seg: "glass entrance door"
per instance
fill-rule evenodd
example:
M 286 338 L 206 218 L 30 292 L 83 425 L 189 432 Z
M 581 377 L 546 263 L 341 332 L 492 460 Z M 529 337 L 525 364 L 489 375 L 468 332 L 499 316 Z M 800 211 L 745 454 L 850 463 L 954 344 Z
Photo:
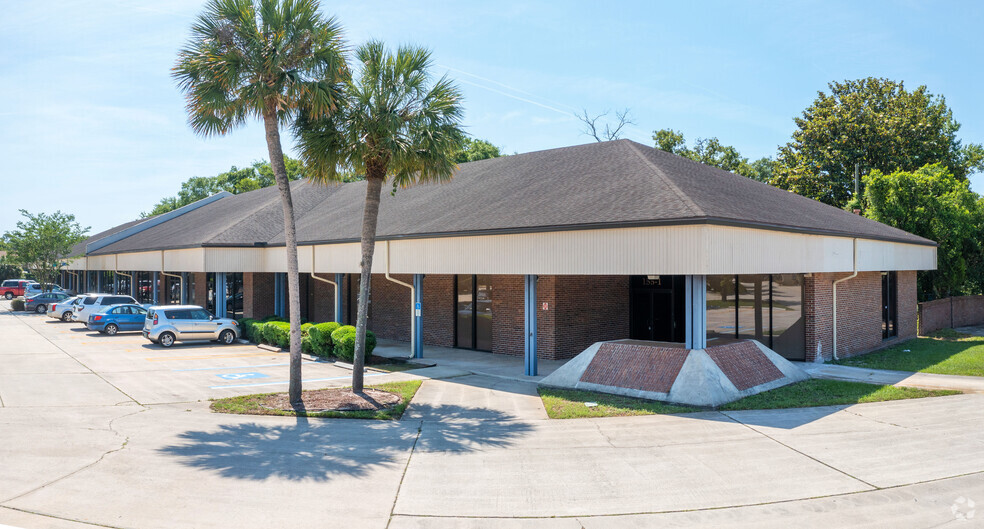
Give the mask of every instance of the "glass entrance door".
M 455 324 L 456 338 L 456 347 L 488 351 L 492 351 L 492 286 L 489 276 L 479 275 L 457 275 L 456 280 L 456 320 Z

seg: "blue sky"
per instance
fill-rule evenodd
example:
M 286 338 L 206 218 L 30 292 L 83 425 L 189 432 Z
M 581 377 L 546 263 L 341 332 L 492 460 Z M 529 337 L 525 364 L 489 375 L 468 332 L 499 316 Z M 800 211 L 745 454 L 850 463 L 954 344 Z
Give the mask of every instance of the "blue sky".
M 635 122 L 624 136 L 650 145 L 652 130 L 669 127 L 682 131 L 688 139 L 716 136 L 751 158 L 775 155 L 776 147 L 789 139 L 796 117 L 830 81 L 872 76 L 904 80 L 911 88 L 925 83 L 933 93 L 944 95 L 962 127 L 959 136 L 966 142 L 984 143 L 984 111 L 978 97 L 984 78 L 980 34 L 984 4 L 973 2 L 667 2 L 408 2 L 364 0 L 323 3 L 324 12 L 338 17 L 352 45 L 374 37 L 395 44 L 411 42 L 429 47 L 440 70 L 458 81 L 466 97 L 465 125 L 472 135 L 492 141 L 510 154 L 589 142 L 572 113 L 583 108 L 593 114 L 628 107 Z M 203 0 L 7 2 L 0 23 L 0 144 L 7 208 L 0 208 L 0 232 L 12 229 L 19 216 L 16 209 L 71 212 L 95 232 L 137 217 L 191 176 L 208 176 L 267 157 L 262 129 L 257 123 L 220 138 L 199 138 L 187 126 L 182 97 L 168 73 Z M 975 174 L 971 186 L 984 193 L 984 177 Z

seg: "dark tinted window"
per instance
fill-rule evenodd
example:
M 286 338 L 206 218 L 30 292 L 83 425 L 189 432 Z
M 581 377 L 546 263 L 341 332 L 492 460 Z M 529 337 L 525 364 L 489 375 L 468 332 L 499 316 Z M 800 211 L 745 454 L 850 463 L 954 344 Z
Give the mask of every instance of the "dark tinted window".
M 190 315 L 190 311 L 184 310 L 168 310 L 164 312 L 168 319 L 175 320 L 184 320 L 191 319 Z
M 88 305 L 92 305 L 95 303 L 97 298 L 93 297 L 88 297 L 83 299 L 83 304 Z
M 190 319 L 197 320 L 209 320 L 211 314 L 207 310 L 201 309 L 197 309 L 189 311 L 190 315 Z
M 2 287 L 12 287 L 17 286 L 18 281 L 14 280 L 7 280 L 2 283 Z

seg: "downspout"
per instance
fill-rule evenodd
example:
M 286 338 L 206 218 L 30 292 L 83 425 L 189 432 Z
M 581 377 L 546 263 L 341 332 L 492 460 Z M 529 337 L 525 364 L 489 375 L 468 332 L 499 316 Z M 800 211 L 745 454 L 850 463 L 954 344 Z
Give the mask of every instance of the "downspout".
M 315 259 L 316 247 L 312 245 L 311 250 L 311 268 L 310 277 L 317 280 L 327 283 L 333 286 L 336 295 L 335 298 L 337 299 L 339 285 L 335 282 L 326 278 L 318 277 L 315 273 Z M 335 321 L 341 321 L 339 311 L 337 305 L 334 310 L 335 314 Z
M 847 280 L 854 278 L 858 275 L 858 263 L 857 238 L 853 238 L 853 273 L 849 276 L 833 281 L 833 357 L 834 360 L 838 360 L 837 353 L 837 288 L 838 284 Z
M 386 240 L 386 261 L 385 278 L 392 282 L 406 287 L 410 289 L 411 311 L 410 341 L 412 350 L 415 341 L 415 314 L 413 302 L 415 298 L 415 291 L 414 286 L 391 277 L 390 274 L 390 241 Z
M 160 273 L 164 276 L 176 278 L 180 281 L 179 282 L 180 288 L 183 293 L 184 290 L 184 277 L 178 274 L 174 274 L 168 273 L 164 271 L 164 250 L 161 250 L 161 269 Z
M 126 274 L 128 273 L 118 271 L 118 254 L 114 254 L 115 261 L 114 266 L 114 274 L 118 274 L 129 278 L 131 286 L 131 293 L 132 291 L 133 278 L 132 274 Z M 113 290 L 116 294 L 120 294 L 116 290 L 116 284 L 113 285 Z M 114 277 L 114 283 L 115 281 L 115 275 Z

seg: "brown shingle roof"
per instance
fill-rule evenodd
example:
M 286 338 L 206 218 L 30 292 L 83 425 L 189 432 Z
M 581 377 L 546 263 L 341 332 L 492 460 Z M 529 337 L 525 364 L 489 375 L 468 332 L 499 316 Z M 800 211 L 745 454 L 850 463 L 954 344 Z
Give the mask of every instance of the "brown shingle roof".
M 425 184 L 397 191 L 394 197 L 384 189 L 380 209 L 378 231 L 379 239 L 450 235 L 694 223 L 714 223 L 932 245 L 932 241 L 756 181 L 627 140 L 619 140 L 528 153 L 462 164 L 449 184 Z M 94 252 L 107 253 L 201 246 L 253 246 L 257 243 L 284 244 L 281 204 L 275 186 L 222 199 Z M 357 182 L 327 187 L 296 181 L 292 185 L 299 243 L 354 241 L 360 237 L 365 182 Z

